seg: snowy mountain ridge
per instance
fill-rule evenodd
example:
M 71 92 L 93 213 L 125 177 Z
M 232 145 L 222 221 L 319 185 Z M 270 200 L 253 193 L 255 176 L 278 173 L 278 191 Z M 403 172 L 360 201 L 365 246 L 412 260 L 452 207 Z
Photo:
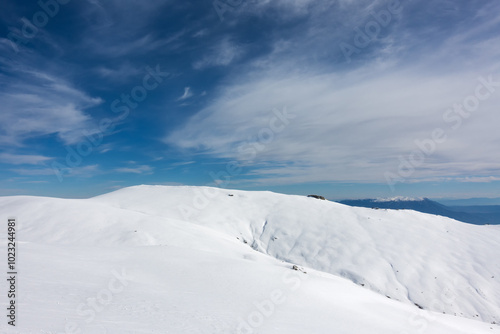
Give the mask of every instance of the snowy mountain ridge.
M 440 217 L 414 212 L 382 211 L 360 208 L 353 208 L 336 203 L 300 196 L 284 195 L 267 192 L 250 192 L 209 188 L 187 187 L 177 188 L 173 193 L 170 188 L 141 186 L 125 189 L 95 198 L 101 202 L 126 209 L 182 220 L 188 210 L 191 223 L 208 227 L 240 238 L 259 251 L 279 259 L 349 278 L 354 282 L 391 298 L 440 312 L 482 319 L 489 322 L 500 322 L 500 280 L 491 279 L 500 268 L 495 258 L 500 248 L 499 228 L 477 227 Z M 456 301 L 439 307 L 434 306 L 435 292 L 454 289 Z M 462 268 L 462 263 L 473 263 L 478 270 L 471 272 Z M 203 193 L 209 204 L 202 206 L 198 205 Z M 474 306 L 459 306 L 462 302 L 468 304 L 472 297 Z M 427 269 L 418 271 L 418 277 L 414 277 L 415 267 Z M 483 287 L 475 284 L 484 281 L 489 283 Z M 491 305 L 490 298 L 497 301 Z
M 348 201 L 354 201 L 361 200 L 375 202 L 401 202 L 401 201 L 405 202 L 418 201 L 422 201 L 426 199 L 425 197 L 417 197 L 399 196 L 395 196 L 393 197 L 381 197 L 377 198 L 361 199 L 355 199 L 345 200 Z
M 151 323 L 148 328 L 161 332 L 167 327 L 181 333 L 329 333 L 335 327 L 339 333 L 402 333 L 420 333 L 423 326 L 415 326 L 415 319 L 425 318 L 425 328 L 430 333 L 473 333 L 500 332 L 498 326 L 500 310 L 500 268 L 497 260 L 500 247 L 500 229 L 496 226 L 474 226 L 446 218 L 409 211 L 377 210 L 351 207 L 337 203 L 299 196 L 198 187 L 136 186 L 85 200 L 70 200 L 21 196 L 0 198 L 1 217 L 16 216 L 19 221 L 20 250 L 24 260 L 25 294 L 31 297 L 22 304 L 33 330 L 56 330 L 58 325 L 42 319 L 72 318 L 83 328 L 96 328 L 107 322 L 107 333 L 127 333 L 124 329 L 142 328 L 145 316 Z M 75 309 L 87 298 L 95 296 L 95 291 L 112 269 L 121 266 L 126 268 L 132 278 L 129 288 L 101 315 L 100 322 L 86 323 Z M 289 316 L 299 311 L 307 323 L 298 323 Z M 58 301 L 40 314 L 39 309 L 46 300 Z M 254 321 L 254 314 L 260 314 L 263 321 Z M 287 296 L 287 302 L 281 303 L 280 293 Z M 189 322 L 193 328 L 182 330 Z M 59 275 L 54 282 L 54 269 Z
M 377 202 L 385 202 L 404 201 L 422 201 L 426 199 L 422 197 L 411 197 L 399 196 L 395 196 L 397 197 L 383 198 L 377 198 L 372 201 Z

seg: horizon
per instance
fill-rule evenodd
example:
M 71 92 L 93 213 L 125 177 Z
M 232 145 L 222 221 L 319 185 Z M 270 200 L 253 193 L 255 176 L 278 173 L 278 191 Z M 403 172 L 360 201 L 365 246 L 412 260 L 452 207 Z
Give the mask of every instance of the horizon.
M 43 0 L 38 2 L 7 3 L 0 17 L 0 173 L 0 196 L 25 195 L 71 198 L 88 198 L 138 184 L 209 186 L 246 190 L 266 190 L 287 194 L 318 194 L 334 200 L 396 197 L 400 196 L 450 200 L 500 200 L 500 156 L 495 154 L 499 145 L 500 64 L 498 59 L 500 3 L 490 0 L 479 3 L 441 0 L 430 3 L 403 1 L 275 1 L 255 0 L 226 2 L 219 0 L 196 3 L 156 0 L 148 2 Z
M 346 198 L 342 197 L 334 198 L 326 197 L 327 201 L 337 202 L 348 201 L 362 201 L 366 200 L 379 201 L 400 201 L 407 202 L 428 200 L 433 201 L 446 206 L 500 206 L 500 197 L 481 198 L 477 197 L 471 198 L 441 198 L 419 197 L 396 196 L 392 197 L 362 197 Z M 145 186 L 156 186 L 177 188 L 178 187 L 194 187 L 196 188 L 209 187 L 217 189 L 233 191 L 268 192 L 284 195 L 300 196 L 321 195 L 320 193 L 309 193 L 305 192 L 299 193 L 290 193 L 268 190 L 246 190 L 234 188 L 223 188 L 215 186 L 205 185 L 206 186 L 186 185 L 170 185 L 148 184 L 138 184 L 120 188 L 114 189 L 107 192 L 99 193 L 88 196 L 84 196 L 78 197 L 74 196 L 64 197 L 45 195 L 0 195 L 2 197 L 28 196 L 54 198 L 71 199 L 88 199 L 130 188 Z

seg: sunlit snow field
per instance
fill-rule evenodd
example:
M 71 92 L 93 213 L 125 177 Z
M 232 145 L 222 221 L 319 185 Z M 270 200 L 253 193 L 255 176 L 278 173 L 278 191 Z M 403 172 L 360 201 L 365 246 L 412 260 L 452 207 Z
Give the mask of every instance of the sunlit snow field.
M 89 199 L 77 200 L 19 196 L 0 198 L 0 215 L 3 222 L 14 216 L 18 221 L 17 239 L 19 271 L 17 325 L 14 329 L 2 320 L 0 333 L 117 333 L 402 333 L 500 333 L 500 305 L 500 228 L 496 226 L 474 226 L 446 218 L 404 210 L 397 211 L 356 208 L 318 199 L 265 192 L 250 192 L 201 187 L 137 186 Z M 7 250 L 5 231 L 1 231 L 1 253 Z

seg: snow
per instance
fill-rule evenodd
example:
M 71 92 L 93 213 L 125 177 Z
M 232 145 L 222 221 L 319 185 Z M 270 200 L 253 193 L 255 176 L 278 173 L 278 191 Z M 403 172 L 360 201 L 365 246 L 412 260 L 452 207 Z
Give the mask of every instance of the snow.
M 5 320 L 0 323 L 0 333 L 203 333 L 498 333 L 500 309 L 499 263 L 500 229 L 496 226 L 474 226 L 441 217 L 404 210 L 397 211 L 357 208 L 307 197 L 200 187 L 136 186 L 86 200 L 75 200 L 20 196 L 0 198 L 0 219 L 15 216 L 18 222 L 19 284 L 18 327 L 9 329 Z M 6 251 L 5 231 L 1 231 L 0 254 Z M 291 269 L 295 263 L 299 270 Z
M 405 201 L 422 201 L 425 199 L 421 197 L 413 197 L 395 196 L 397 197 L 383 198 L 378 198 L 373 201 L 376 202 L 384 202 Z

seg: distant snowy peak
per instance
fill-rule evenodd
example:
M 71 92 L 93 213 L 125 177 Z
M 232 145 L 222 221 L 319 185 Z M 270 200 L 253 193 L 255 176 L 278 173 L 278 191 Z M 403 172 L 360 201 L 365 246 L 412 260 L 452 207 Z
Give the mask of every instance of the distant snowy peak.
M 413 197 L 395 196 L 397 197 L 386 198 L 382 198 L 372 199 L 373 202 L 414 202 L 423 201 L 427 200 L 427 198 L 419 197 Z
M 448 217 L 463 222 L 480 225 L 485 225 L 487 224 L 496 225 L 500 223 L 500 211 L 484 212 L 468 212 L 464 211 L 459 207 L 448 207 L 438 202 L 425 198 L 397 197 L 390 198 L 371 199 L 349 200 L 338 201 L 340 203 L 351 206 L 383 209 L 404 210 L 412 210 L 430 214 Z
M 349 202 L 374 203 L 380 203 L 401 202 L 419 202 L 430 201 L 428 198 L 424 197 L 414 197 L 398 196 L 394 196 L 396 197 L 378 198 L 370 198 L 360 199 L 346 200 L 340 201 L 340 203 Z

